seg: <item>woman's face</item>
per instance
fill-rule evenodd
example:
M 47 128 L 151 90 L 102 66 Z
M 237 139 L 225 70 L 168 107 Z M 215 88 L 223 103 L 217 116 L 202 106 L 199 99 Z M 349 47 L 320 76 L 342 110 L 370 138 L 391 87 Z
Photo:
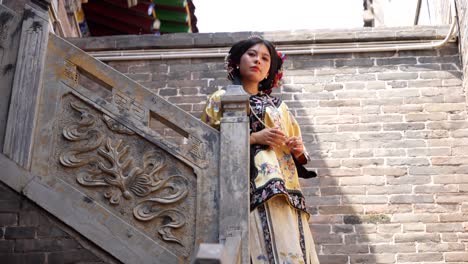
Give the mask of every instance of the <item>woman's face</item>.
M 251 47 L 241 56 L 239 68 L 242 82 L 245 84 L 245 82 L 253 83 L 257 84 L 267 77 L 270 67 L 271 58 L 267 47 L 263 43 L 259 43 Z

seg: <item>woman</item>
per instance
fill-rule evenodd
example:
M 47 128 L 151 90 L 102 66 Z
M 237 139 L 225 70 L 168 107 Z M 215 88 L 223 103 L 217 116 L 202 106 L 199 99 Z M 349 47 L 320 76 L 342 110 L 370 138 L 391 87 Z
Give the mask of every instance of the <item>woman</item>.
M 277 87 L 282 75 L 282 66 L 284 57 L 276 51 L 272 43 L 259 37 L 252 37 L 233 45 L 226 59 L 228 78 L 236 84 L 241 84 L 246 92 L 250 95 L 250 143 L 251 147 L 250 196 L 251 211 L 250 216 L 250 244 L 251 264 L 261 263 L 282 264 L 297 263 L 316 264 L 318 261 L 308 223 L 309 215 L 306 210 L 304 197 L 300 189 L 296 166 L 300 167 L 307 162 L 307 156 L 301 137 L 299 126 L 284 102 L 277 98 L 269 95 L 273 87 Z M 219 128 L 220 120 L 220 98 L 226 91 L 220 90 L 211 95 L 201 119 L 214 127 Z

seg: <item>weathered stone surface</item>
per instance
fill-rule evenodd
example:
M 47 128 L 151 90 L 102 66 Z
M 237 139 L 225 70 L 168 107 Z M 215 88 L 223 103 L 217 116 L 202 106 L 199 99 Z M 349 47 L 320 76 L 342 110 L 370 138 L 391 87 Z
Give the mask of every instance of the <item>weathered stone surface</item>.
M 31 153 L 33 144 L 33 134 L 36 123 L 36 113 L 42 86 L 41 84 L 43 75 L 45 58 L 48 36 L 48 17 L 41 12 L 30 7 L 26 7 L 24 13 L 19 47 L 18 58 L 16 65 L 11 96 L 11 102 L 8 113 L 8 119 L 5 136 L 3 152 L 14 161 L 24 167 L 29 169 L 32 160 Z M 17 120 L 22 120 L 22 122 L 17 122 Z

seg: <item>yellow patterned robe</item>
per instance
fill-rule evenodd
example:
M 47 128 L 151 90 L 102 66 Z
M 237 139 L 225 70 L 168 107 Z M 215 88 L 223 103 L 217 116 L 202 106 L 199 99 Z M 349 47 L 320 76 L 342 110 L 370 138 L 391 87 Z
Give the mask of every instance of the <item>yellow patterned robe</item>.
M 301 191 L 297 172 L 294 160 L 286 145 L 278 148 L 272 148 L 262 145 L 251 145 L 250 200 L 251 209 L 250 220 L 250 243 L 251 263 L 256 264 L 315 264 L 319 263 L 315 249 L 314 242 L 308 224 L 309 215 L 306 210 L 305 199 Z M 296 136 L 301 137 L 300 129 L 295 119 L 290 113 L 286 104 L 277 98 L 262 94 L 250 96 L 251 111 L 255 111 L 256 115 L 250 114 L 250 133 L 262 130 L 264 126 L 280 128 L 287 137 Z M 210 96 L 202 116 L 202 120 L 215 128 L 219 129 L 221 116 L 221 97 L 226 91 L 220 90 Z

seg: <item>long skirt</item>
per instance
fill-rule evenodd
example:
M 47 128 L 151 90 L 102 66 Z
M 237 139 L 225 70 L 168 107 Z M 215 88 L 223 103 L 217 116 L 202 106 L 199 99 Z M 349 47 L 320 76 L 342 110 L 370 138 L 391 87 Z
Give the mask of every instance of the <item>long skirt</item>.
M 319 264 L 314 243 L 309 227 L 306 213 L 290 206 L 284 197 L 277 195 L 258 207 L 250 213 L 250 252 L 252 264 Z

